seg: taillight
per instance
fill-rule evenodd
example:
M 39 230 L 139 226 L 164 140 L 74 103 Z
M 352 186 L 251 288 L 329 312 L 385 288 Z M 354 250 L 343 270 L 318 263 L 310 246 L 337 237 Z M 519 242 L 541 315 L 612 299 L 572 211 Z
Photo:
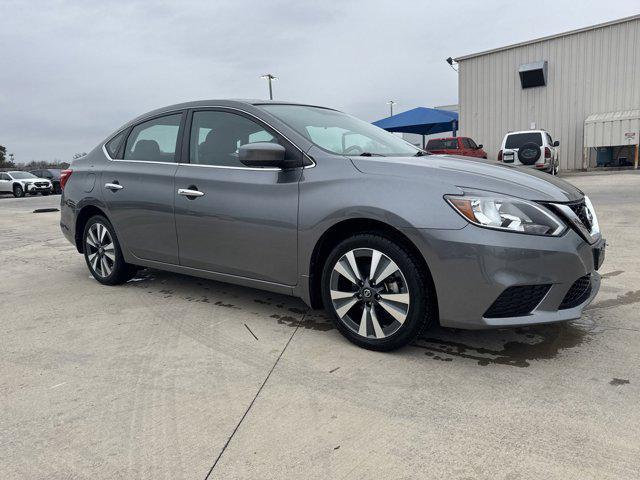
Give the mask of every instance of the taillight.
M 545 147 L 545 151 L 544 156 L 546 158 L 551 158 L 551 152 L 549 147 Z
M 73 172 L 74 171 L 70 169 L 66 169 L 61 171 L 60 176 L 60 183 L 61 189 L 64 189 L 67 182 Z
M 498 161 L 503 161 L 503 150 L 499 150 L 498 155 Z

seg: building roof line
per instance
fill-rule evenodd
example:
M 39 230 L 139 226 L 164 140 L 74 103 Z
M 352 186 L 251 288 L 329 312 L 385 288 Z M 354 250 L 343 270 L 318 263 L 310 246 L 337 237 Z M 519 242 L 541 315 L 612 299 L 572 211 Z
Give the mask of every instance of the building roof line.
M 587 31 L 593 30 L 618 24 L 629 22 L 640 19 L 640 14 L 635 15 L 613 20 L 606 22 L 560 33 L 521 42 L 479 52 L 465 55 L 454 58 L 455 62 L 463 61 L 472 58 L 486 55 L 501 51 L 508 50 L 549 40 L 568 36 Z

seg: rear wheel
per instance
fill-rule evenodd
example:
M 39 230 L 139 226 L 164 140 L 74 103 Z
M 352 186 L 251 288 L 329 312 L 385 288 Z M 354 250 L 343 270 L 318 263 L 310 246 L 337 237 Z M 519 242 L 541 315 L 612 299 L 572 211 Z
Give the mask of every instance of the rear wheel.
M 136 267 L 125 262 L 121 249 L 114 230 L 110 222 L 104 216 L 98 215 L 89 219 L 83 233 L 83 247 L 85 259 L 90 272 L 96 280 L 105 285 L 115 285 L 123 283 L 132 278 L 136 272 Z
M 24 190 L 21 185 L 15 185 L 13 188 L 13 193 L 14 197 L 19 198 L 21 198 L 25 196 L 25 194 Z
M 327 259 L 323 272 L 322 291 L 325 308 L 333 314 L 335 324 L 339 331 L 355 344 L 368 349 L 383 351 L 399 348 L 412 341 L 434 321 L 435 309 L 429 308 L 434 298 L 418 262 L 407 249 L 384 237 L 374 234 L 359 234 L 338 244 Z

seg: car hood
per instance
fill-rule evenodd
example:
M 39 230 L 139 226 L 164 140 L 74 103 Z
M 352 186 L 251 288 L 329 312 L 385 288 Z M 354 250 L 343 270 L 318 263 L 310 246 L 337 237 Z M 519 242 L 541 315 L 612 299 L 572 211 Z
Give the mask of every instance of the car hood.
M 356 169 L 363 173 L 409 177 L 413 179 L 422 176 L 431 181 L 443 182 L 451 185 L 452 189 L 457 188 L 450 193 L 461 193 L 460 189 L 473 189 L 489 191 L 534 201 L 568 202 L 579 200 L 585 195 L 579 189 L 567 182 L 549 174 L 526 168 L 502 164 L 496 161 L 449 155 L 429 155 L 418 157 L 350 157 Z

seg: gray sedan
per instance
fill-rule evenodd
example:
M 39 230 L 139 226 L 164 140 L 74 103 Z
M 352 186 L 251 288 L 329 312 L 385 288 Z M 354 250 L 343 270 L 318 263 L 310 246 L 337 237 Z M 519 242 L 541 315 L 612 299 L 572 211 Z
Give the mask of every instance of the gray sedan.
M 156 110 L 125 124 L 62 174 L 61 229 L 82 254 L 92 275 L 105 286 L 127 282 L 139 267 L 157 268 L 297 296 L 314 308 L 323 306 L 333 315 L 337 328 L 352 342 L 369 349 L 388 350 L 407 344 L 432 325 L 474 329 L 538 324 L 576 319 L 598 292 L 605 245 L 592 203 L 580 190 L 561 180 L 537 172 L 483 160 L 429 155 L 391 134 L 339 111 L 315 106 L 275 102 L 214 100 L 185 103 Z

